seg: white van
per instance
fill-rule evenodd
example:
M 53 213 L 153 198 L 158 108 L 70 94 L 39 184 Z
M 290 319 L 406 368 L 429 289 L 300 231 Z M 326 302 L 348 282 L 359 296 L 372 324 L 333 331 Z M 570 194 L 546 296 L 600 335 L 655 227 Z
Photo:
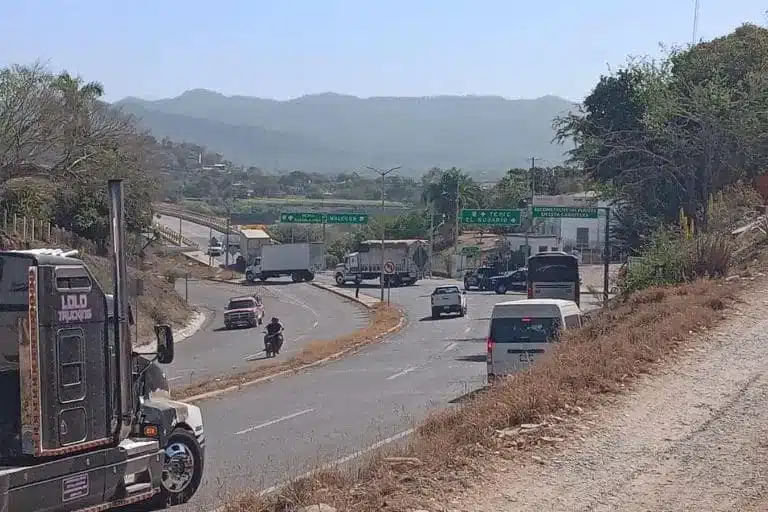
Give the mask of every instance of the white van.
M 528 299 L 523 300 L 499 302 L 493 307 L 487 341 L 487 373 L 489 383 L 501 376 L 516 372 L 527 367 L 556 340 L 560 329 L 581 328 L 583 313 L 575 302 L 561 299 Z

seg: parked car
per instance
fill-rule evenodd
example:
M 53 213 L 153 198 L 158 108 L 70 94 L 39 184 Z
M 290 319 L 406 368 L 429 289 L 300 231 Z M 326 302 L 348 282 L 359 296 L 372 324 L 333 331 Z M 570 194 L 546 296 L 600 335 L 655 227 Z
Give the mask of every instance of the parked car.
M 446 285 L 435 288 L 431 295 L 431 315 L 433 319 L 439 318 L 442 313 L 457 313 L 461 318 L 467 314 L 467 306 L 466 291 L 462 292 L 457 285 Z
M 483 291 L 491 289 L 490 284 L 490 278 L 491 278 L 499 274 L 495 268 L 487 266 L 485 267 L 480 267 L 472 271 L 467 272 L 464 277 L 464 286 L 465 290 L 469 290 L 473 287 L 478 290 Z
M 226 308 L 224 316 L 224 325 L 227 330 L 237 327 L 254 327 L 263 323 L 264 311 L 263 305 L 259 297 L 251 296 L 231 298 Z
M 506 272 L 500 275 L 492 277 L 490 279 L 491 288 L 498 294 L 504 294 L 508 291 L 526 291 L 527 287 L 527 269 L 523 268 L 514 271 Z

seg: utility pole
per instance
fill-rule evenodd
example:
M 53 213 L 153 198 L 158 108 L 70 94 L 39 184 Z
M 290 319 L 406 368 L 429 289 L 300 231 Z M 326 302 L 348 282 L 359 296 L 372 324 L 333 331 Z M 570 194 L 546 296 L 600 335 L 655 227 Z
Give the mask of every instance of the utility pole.
M 381 243 L 380 282 L 380 299 L 382 303 L 384 300 L 384 289 L 385 275 L 384 270 L 385 258 L 384 254 L 385 234 L 385 224 L 384 220 L 385 216 L 385 177 L 392 172 L 401 168 L 403 166 L 399 166 L 384 170 L 369 166 L 366 168 L 380 175 L 381 181 Z
M 533 226 L 533 218 L 527 214 L 531 211 L 535 198 L 535 165 L 536 157 L 531 157 L 530 180 L 530 187 L 531 199 L 529 203 L 529 207 L 526 212 L 526 218 L 525 241 L 524 241 L 526 253 L 525 257 L 526 261 L 532 252 L 529 245 L 529 234 Z
M 432 278 L 432 269 L 431 267 L 433 259 L 434 232 L 434 199 L 431 198 L 429 208 L 430 215 L 429 250 L 429 277 Z

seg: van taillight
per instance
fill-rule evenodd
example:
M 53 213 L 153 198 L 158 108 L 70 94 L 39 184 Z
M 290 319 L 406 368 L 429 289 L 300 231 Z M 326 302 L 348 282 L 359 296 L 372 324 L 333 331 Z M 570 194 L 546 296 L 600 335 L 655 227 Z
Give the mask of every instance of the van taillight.
M 489 336 L 487 339 L 487 357 L 488 361 L 490 361 L 495 343 L 493 339 Z

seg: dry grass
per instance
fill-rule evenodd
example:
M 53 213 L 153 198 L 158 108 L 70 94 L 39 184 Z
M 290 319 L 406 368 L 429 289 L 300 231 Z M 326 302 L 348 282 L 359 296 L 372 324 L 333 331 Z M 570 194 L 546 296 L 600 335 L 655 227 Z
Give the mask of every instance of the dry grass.
M 360 329 L 349 335 L 330 340 L 324 340 L 314 341 L 303 347 L 299 353 L 284 361 L 276 361 L 259 365 L 250 370 L 181 388 L 172 392 L 174 398 L 181 399 L 234 386 L 238 386 L 254 380 L 272 375 L 282 371 L 292 370 L 331 357 L 340 352 L 358 348 L 373 342 L 381 338 L 383 334 L 399 325 L 403 317 L 403 312 L 396 308 L 379 304 L 374 307 L 367 326 Z
M 445 504 L 452 494 L 477 481 L 480 469 L 477 461 L 500 456 L 513 457 L 516 452 L 527 447 L 524 434 L 510 439 L 499 435 L 500 431 L 524 424 L 540 422 L 554 414 L 562 416 L 576 413 L 624 390 L 634 377 L 653 369 L 656 364 L 673 353 L 696 332 L 711 327 L 724 317 L 724 310 L 735 296 L 738 284 L 711 280 L 702 280 L 689 284 L 645 290 L 598 313 L 585 328 L 567 333 L 562 342 L 529 370 L 510 377 L 462 406 L 431 414 L 420 426 L 408 445 L 396 451 L 397 458 L 379 456 L 356 471 L 344 470 L 323 471 L 311 478 L 290 484 L 276 496 L 261 498 L 255 494 L 245 495 L 228 503 L 226 512 L 287 512 L 309 504 L 326 503 L 342 511 L 370 512 L 377 511 L 407 511 Z

